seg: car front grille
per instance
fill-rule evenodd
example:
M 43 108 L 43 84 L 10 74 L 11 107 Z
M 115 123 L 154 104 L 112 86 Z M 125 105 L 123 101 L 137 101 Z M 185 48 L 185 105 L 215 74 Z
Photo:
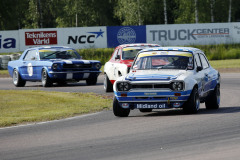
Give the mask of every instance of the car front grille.
M 132 84 L 132 89 L 169 89 L 170 88 L 170 84 Z
M 63 69 L 88 69 L 92 68 L 92 64 L 63 64 Z

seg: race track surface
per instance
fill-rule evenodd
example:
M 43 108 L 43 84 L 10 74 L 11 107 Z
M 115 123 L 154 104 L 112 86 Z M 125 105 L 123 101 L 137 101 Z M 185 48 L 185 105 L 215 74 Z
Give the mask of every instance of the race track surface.
M 240 74 L 231 73 L 227 74 L 221 74 L 222 78 L 221 91 L 221 106 L 219 110 L 206 110 L 204 104 L 201 104 L 201 108 L 198 114 L 192 115 L 186 115 L 180 110 L 154 110 L 154 112 L 143 114 L 136 110 L 131 112 L 129 117 L 125 118 L 118 118 L 113 115 L 112 111 L 105 111 L 98 113 L 62 120 L 0 129 L 0 159 L 7 160 L 88 160 L 96 159 L 113 160 L 138 160 L 142 159 L 151 160 L 173 160 L 177 159 L 184 160 L 214 160 L 239 159 L 240 155 L 240 104 Z M 11 78 L 0 79 L 0 89 L 38 89 L 54 91 L 79 92 L 95 92 L 103 95 L 102 76 L 101 76 L 96 86 L 87 86 L 83 83 L 62 87 L 43 88 L 36 83 L 27 83 L 27 87 L 19 88 L 12 87 Z

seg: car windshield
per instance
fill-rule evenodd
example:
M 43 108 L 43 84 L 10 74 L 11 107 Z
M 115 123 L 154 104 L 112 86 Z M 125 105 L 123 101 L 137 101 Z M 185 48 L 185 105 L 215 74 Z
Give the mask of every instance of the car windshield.
M 136 70 L 140 70 L 159 69 L 157 70 L 164 69 L 193 69 L 192 54 L 188 52 L 178 52 L 174 51 L 170 52 L 166 51 L 160 51 L 158 52 L 144 52 L 139 54 L 133 65 L 133 69 Z
M 45 49 L 43 50 L 39 50 L 40 59 L 78 59 L 80 58 L 79 54 L 75 51 L 70 49 L 71 50 L 63 50 L 49 49 Z
M 139 46 L 127 47 L 123 48 L 122 55 L 122 59 L 124 60 L 128 59 L 132 59 L 133 60 L 137 54 L 137 53 L 143 49 L 148 48 L 150 48 L 149 44 L 148 46 Z

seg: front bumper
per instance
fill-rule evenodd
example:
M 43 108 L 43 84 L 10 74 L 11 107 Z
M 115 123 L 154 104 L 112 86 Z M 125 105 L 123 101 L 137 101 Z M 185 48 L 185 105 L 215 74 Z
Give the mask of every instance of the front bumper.
M 172 91 L 165 91 L 139 92 L 115 92 L 115 96 L 119 103 L 119 105 L 123 107 L 124 108 L 129 108 L 134 109 L 139 108 L 137 109 L 144 108 L 160 109 L 163 108 L 181 108 L 183 104 L 187 101 L 191 93 L 191 90 L 187 91 L 176 92 Z
M 84 80 L 93 78 L 97 78 L 101 72 L 102 71 L 63 71 L 59 72 L 51 71 L 49 73 L 49 77 L 52 79 L 60 79 L 65 80 L 70 79 L 68 80 L 72 79 L 79 80 Z

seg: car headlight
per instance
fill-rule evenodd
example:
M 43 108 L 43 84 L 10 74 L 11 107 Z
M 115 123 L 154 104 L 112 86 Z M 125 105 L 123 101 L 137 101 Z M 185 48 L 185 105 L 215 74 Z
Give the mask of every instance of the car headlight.
M 171 89 L 175 91 L 182 91 L 184 88 L 184 84 L 185 83 L 181 82 L 175 81 L 177 82 L 172 82 L 171 85 Z
M 100 69 L 101 68 L 101 64 L 99 63 L 98 63 L 95 65 L 96 69 Z
M 58 63 L 57 65 L 56 63 L 52 65 L 52 69 L 55 70 L 59 69 L 58 68 Z
M 118 91 L 129 91 L 131 89 L 131 85 L 127 82 L 121 82 L 117 84 L 117 87 Z

